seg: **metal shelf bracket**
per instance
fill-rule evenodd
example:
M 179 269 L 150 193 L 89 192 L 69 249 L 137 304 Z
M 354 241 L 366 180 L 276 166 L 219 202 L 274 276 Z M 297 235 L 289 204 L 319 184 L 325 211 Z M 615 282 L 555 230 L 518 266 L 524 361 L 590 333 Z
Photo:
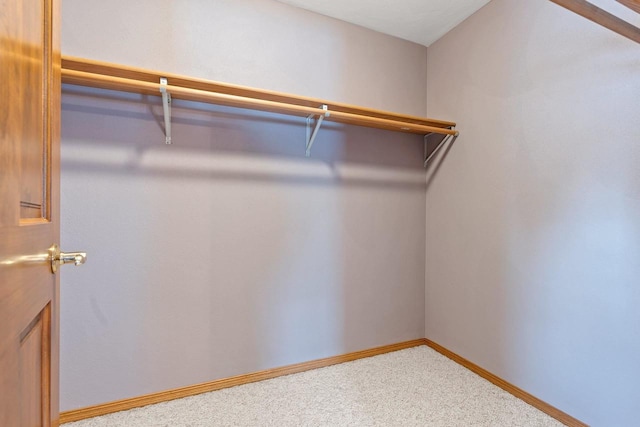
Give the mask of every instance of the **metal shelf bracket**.
M 445 135 L 443 138 L 432 152 L 428 154 L 427 151 L 427 138 L 434 133 L 429 133 L 424 136 L 424 151 L 425 149 L 424 165 L 425 169 L 429 163 L 445 144 L 449 140 L 451 146 L 459 136 L 459 132 L 455 131 L 457 132 L 453 135 Z
M 331 116 L 327 105 L 322 105 L 322 109 L 326 112 L 324 114 L 318 115 L 314 129 L 311 132 L 311 125 L 315 115 L 309 115 L 306 120 L 306 151 L 305 153 L 306 157 L 310 157 L 310 152 L 324 118 Z
M 171 101 L 172 103 L 171 94 L 167 90 L 167 85 L 168 83 L 166 78 L 160 78 L 160 87 L 159 89 L 162 95 L 165 129 L 165 143 L 169 145 L 172 144 L 171 129 Z

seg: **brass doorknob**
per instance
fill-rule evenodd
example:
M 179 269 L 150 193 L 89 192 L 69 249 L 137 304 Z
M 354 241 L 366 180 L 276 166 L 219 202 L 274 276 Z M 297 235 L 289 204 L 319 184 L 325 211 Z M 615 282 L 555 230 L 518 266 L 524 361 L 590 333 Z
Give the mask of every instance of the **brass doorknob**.
M 59 266 L 66 264 L 72 263 L 77 266 L 85 263 L 87 256 L 86 252 L 61 252 L 58 245 L 54 244 L 49 250 L 51 265 L 51 269 L 52 273 L 56 272 Z

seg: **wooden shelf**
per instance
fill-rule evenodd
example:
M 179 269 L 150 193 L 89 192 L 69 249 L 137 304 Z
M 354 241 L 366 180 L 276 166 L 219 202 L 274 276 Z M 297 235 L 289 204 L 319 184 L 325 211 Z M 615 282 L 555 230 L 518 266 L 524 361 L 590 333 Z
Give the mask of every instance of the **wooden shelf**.
M 447 135 L 457 135 L 454 122 L 431 119 L 399 114 L 317 99 L 252 88 L 120 65 L 85 59 L 63 56 L 62 61 L 62 83 L 160 96 L 160 78 L 166 78 L 168 82 L 166 89 L 174 99 L 188 100 L 300 116 L 323 116 L 325 120 L 349 124 L 409 133 L 424 134 L 435 133 Z M 323 105 L 327 105 L 328 113 L 323 109 Z

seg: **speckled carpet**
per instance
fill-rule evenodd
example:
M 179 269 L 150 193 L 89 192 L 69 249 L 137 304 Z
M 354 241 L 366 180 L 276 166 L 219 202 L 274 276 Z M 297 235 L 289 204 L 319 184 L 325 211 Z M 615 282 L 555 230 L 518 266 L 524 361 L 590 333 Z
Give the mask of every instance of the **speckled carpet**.
M 429 348 L 422 346 L 333 366 L 207 393 L 195 396 L 66 424 L 65 427 L 246 426 L 440 426 L 562 426 L 562 424 Z

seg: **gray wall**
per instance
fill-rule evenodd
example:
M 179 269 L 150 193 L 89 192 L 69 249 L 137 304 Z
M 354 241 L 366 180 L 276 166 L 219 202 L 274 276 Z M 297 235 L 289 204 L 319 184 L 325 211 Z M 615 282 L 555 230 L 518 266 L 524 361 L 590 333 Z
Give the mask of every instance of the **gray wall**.
M 589 424 L 605 426 L 636 426 L 640 388 L 640 209 L 640 117 L 637 104 L 640 94 L 640 46 L 547 1 L 533 0 L 520 1 L 494 0 L 428 49 L 428 115 L 457 120 L 462 135 L 435 173 L 427 178 L 426 336 Z M 619 6 L 620 14 L 640 25 L 640 17 Z
M 158 98 L 68 87 L 63 97 L 62 126 L 62 247 L 89 251 L 87 265 L 62 272 L 62 301 L 61 410 L 67 410 L 264 369 L 412 339 L 424 336 L 425 183 L 420 136 L 330 124 L 322 127 L 310 160 L 304 157 L 305 120 L 175 101 L 173 112 L 174 146 L 165 146 Z M 63 7 L 63 53 L 421 115 L 426 110 L 426 48 L 269 1 L 103 1 L 65 0 Z

